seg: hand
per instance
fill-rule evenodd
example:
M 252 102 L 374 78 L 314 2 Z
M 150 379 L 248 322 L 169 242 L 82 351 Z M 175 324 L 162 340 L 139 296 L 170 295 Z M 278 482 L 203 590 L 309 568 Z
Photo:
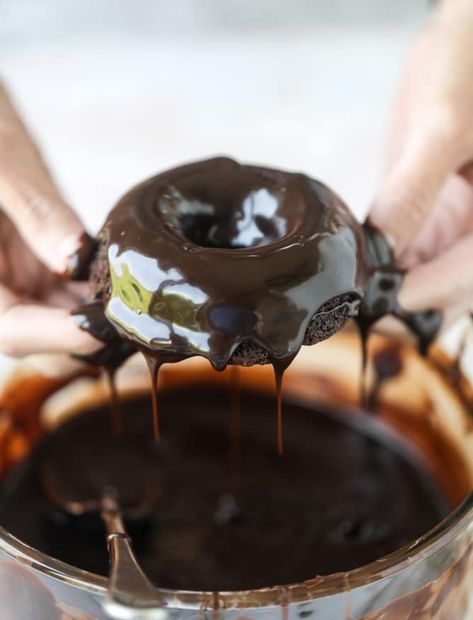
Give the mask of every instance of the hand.
M 408 310 L 443 309 L 452 318 L 473 307 L 473 26 L 473 3 L 469 0 L 444 0 L 428 26 L 415 43 L 409 56 L 394 114 L 386 172 L 371 211 L 370 220 L 388 235 L 393 243 L 399 263 L 409 269 L 400 296 L 400 304 Z
M 63 275 L 66 271 L 69 257 L 78 249 L 84 229 L 76 214 L 66 205 L 54 183 L 36 147 L 16 111 L 4 87 L 0 84 L 0 349 L 1 353 L 16 356 L 39 352 L 64 352 L 87 353 L 99 348 L 100 344 L 89 335 L 78 329 L 69 311 L 83 300 L 84 284 L 67 282 Z

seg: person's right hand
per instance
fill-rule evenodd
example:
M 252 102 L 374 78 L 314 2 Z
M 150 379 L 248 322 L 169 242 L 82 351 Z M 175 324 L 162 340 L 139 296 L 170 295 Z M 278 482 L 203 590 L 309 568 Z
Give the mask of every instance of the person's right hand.
M 397 259 L 408 271 L 400 296 L 400 304 L 408 310 L 441 309 L 452 318 L 473 307 L 473 2 L 469 0 L 444 0 L 426 29 L 415 43 L 408 60 L 394 114 L 387 169 L 370 214 L 370 221 L 380 228 L 393 243 Z
M 15 109 L 5 89 L 0 82 L 0 353 L 16 356 L 47 352 L 90 353 L 98 349 L 101 345 L 88 334 L 78 329 L 69 311 L 83 300 L 83 285 L 66 281 L 65 276 L 69 258 L 79 247 L 84 230 L 79 218 L 65 203 L 55 185 L 35 145 Z

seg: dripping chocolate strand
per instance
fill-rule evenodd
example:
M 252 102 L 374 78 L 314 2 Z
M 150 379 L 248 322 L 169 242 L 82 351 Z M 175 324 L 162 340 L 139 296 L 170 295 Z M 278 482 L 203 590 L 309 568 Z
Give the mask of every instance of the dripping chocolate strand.
M 378 406 L 381 389 L 386 382 L 398 376 L 402 373 L 402 358 L 400 350 L 400 344 L 394 341 L 374 354 L 372 362 L 373 372 L 374 376 L 373 383 L 368 396 L 367 407 L 370 412 L 375 412 Z
M 116 369 L 108 366 L 104 366 L 103 369 L 107 378 L 110 392 L 110 413 L 112 429 L 114 436 L 119 439 L 123 438 L 124 434 L 123 422 L 120 408 L 120 404 L 118 394 L 116 383 Z
M 230 389 L 231 405 L 230 436 L 230 453 L 232 477 L 233 484 L 236 482 L 241 461 L 241 400 L 240 371 L 238 366 L 234 365 L 230 367 Z
M 366 386 L 367 378 L 368 348 L 369 329 L 365 330 L 359 322 L 357 324 L 360 342 L 360 355 L 361 353 L 360 368 L 359 395 L 360 408 L 368 410 L 368 401 L 367 384 Z
M 158 385 L 159 373 L 162 363 L 157 357 L 144 354 L 150 372 L 151 382 L 152 407 L 153 417 L 153 432 L 156 443 L 160 441 L 159 409 L 158 406 Z
M 282 385 L 285 368 L 277 365 L 278 364 L 273 364 L 275 380 L 276 397 L 277 417 L 277 451 L 281 457 L 284 453 L 283 421 L 282 410 Z

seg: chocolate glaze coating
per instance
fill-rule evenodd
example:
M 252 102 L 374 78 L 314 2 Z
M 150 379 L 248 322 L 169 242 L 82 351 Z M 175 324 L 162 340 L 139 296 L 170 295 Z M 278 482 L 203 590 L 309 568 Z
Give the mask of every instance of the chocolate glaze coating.
M 107 344 L 102 351 L 87 361 L 115 368 L 138 347 L 158 365 L 196 355 L 207 357 L 218 370 L 230 363 L 246 366 L 271 363 L 281 371 L 291 362 L 302 344 L 315 344 L 341 329 L 351 315 L 356 318 L 364 342 L 372 324 L 389 313 L 399 318 L 417 335 L 422 353 L 427 351 L 442 322 L 439 312 L 406 313 L 398 304 L 397 296 L 404 274 L 395 264 L 393 252 L 383 235 L 368 223 L 360 226 L 337 195 L 319 182 L 301 174 L 239 164 L 229 158 L 218 158 L 182 166 L 148 179 L 128 192 L 110 213 L 100 233 L 98 250 L 89 272 L 94 301 L 76 311 L 79 325 Z
M 217 158 L 180 167 L 158 175 L 138 185 L 122 198 L 109 215 L 100 235 L 102 246 L 92 275 L 96 291 L 102 290 L 106 316 L 122 338 L 165 356 L 167 351 L 182 357 L 197 355 L 206 356 L 216 368 L 222 368 L 230 361 L 241 364 L 277 362 L 287 365 L 303 344 L 312 344 L 333 334 L 355 312 L 365 285 L 364 262 L 364 239 L 361 228 L 340 199 L 322 184 L 302 174 L 243 165 L 226 158 Z M 103 265 L 105 256 L 110 274 L 109 283 Z

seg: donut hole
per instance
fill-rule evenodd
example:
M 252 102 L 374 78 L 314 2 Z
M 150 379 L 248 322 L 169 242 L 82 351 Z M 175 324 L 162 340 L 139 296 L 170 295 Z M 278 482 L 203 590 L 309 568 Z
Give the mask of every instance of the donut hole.
M 257 173 L 252 168 L 239 166 L 224 160 L 214 173 L 199 170 L 175 180 L 173 184 L 163 188 L 158 200 L 158 208 L 162 219 L 185 242 L 206 248 L 243 249 L 270 245 L 291 233 L 297 225 L 297 218 L 303 203 L 302 196 L 297 208 L 291 207 L 287 198 L 288 187 L 282 179 L 265 176 Z
M 289 226 L 287 218 L 281 211 L 280 197 L 272 193 L 265 188 L 261 188 L 248 194 L 238 201 L 226 200 L 205 201 L 186 199 L 180 196 L 169 215 L 173 228 L 186 240 L 201 247 L 214 248 L 236 249 L 266 246 L 284 237 L 288 232 Z

